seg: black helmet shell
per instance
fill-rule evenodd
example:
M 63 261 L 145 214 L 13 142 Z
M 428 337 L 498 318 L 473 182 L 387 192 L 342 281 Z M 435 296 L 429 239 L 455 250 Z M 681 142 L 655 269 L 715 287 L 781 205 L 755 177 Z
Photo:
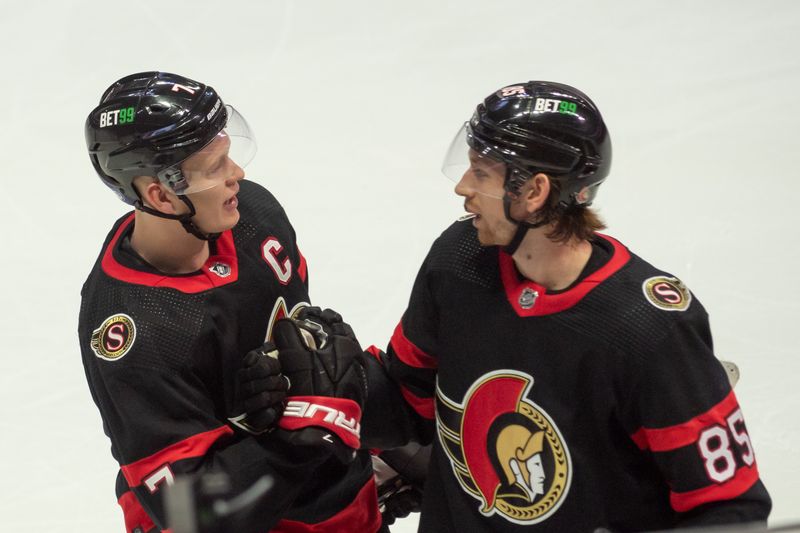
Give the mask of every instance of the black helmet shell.
M 211 87 L 179 75 L 153 71 L 129 75 L 112 84 L 103 94 L 99 104 L 87 117 L 85 125 L 85 137 L 88 152 L 94 167 L 101 180 L 125 202 L 135 204 L 140 198 L 132 185 L 133 178 L 143 175 L 159 176 L 164 171 L 177 165 L 209 143 L 226 125 L 227 111 L 216 91 Z
M 477 108 L 468 125 L 468 142 L 473 149 L 507 164 L 510 172 L 505 186 L 511 190 L 522 181 L 539 172 L 545 173 L 559 182 L 561 189 L 559 201 L 562 205 L 590 205 L 596 194 L 597 186 L 604 181 L 610 171 L 612 151 L 610 138 L 601 114 L 593 102 L 582 92 L 565 84 L 543 81 L 531 81 L 505 87 L 489 95 Z

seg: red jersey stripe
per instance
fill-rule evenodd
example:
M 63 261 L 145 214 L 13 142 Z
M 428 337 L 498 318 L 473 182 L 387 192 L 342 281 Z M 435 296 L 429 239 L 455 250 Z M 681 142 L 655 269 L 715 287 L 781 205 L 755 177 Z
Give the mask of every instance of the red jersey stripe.
M 125 528 L 127 533 L 132 533 L 138 527 L 142 531 L 147 531 L 154 527 L 154 523 L 147 514 L 132 491 L 127 491 L 119 498 L 118 503 L 122 509 L 124 517 Z
M 375 346 L 374 345 L 370 345 L 365 351 L 371 355 L 376 359 L 382 364 L 383 364 L 381 360 L 381 350 Z
M 222 426 L 213 430 L 197 434 L 175 443 L 149 456 L 130 464 L 121 466 L 121 470 L 126 480 L 131 488 L 139 486 L 144 478 L 163 465 L 173 463 L 182 459 L 197 457 L 204 455 L 213 444 L 222 437 L 233 434 L 233 430 L 228 426 Z
M 411 367 L 428 369 L 437 368 L 438 364 L 435 358 L 427 354 L 411 342 L 405 335 L 402 326 L 402 322 L 399 322 L 391 338 L 390 343 L 398 357 L 402 362 Z
M 300 278 L 305 283 L 307 276 L 307 263 L 305 258 L 298 248 L 297 251 L 300 259 L 300 263 L 297 270 Z
M 648 449 L 648 444 L 647 439 L 644 428 L 640 428 L 636 433 L 634 433 L 631 437 L 635 444 L 642 450 Z
M 710 426 L 717 425 L 726 426 L 726 417 L 738 407 L 738 402 L 732 390 L 727 397 L 706 412 L 684 423 L 668 427 L 655 429 L 649 428 L 641 428 L 630 437 L 643 450 L 649 449 L 656 452 L 661 452 L 673 450 L 686 446 L 695 442 L 698 438 L 700 431 Z
M 700 505 L 712 502 L 736 498 L 751 488 L 759 478 L 757 467 L 754 463 L 752 466 L 744 466 L 738 469 L 734 477 L 725 482 L 691 491 L 678 493 L 670 492 L 670 505 L 676 512 L 686 512 Z
M 418 414 L 424 418 L 432 420 L 435 418 L 435 413 L 434 398 L 420 398 L 414 394 L 405 387 L 401 385 L 400 388 L 401 393 L 406 401 Z
M 381 526 L 381 516 L 378 510 L 377 494 L 374 477 L 370 477 L 353 501 L 346 507 L 333 516 L 322 522 L 311 524 L 286 519 L 279 521 L 270 533 L 316 533 L 350 531 L 369 533 L 376 532 Z

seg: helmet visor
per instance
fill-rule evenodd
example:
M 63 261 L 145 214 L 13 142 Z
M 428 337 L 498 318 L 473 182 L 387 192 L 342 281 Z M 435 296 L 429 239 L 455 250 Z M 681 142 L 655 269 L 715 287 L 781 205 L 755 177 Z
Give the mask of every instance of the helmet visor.
M 245 119 L 231 106 L 225 105 L 228 116 L 225 127 L 216 134 L 213 139 L 202 148 L 181 162 L 158 173 L 159 180 L 177 194 L 182 195 L 200 192 L 219 185 L 234 176 L 252 160 L 257 150 L 255 139 Z
M 459 129 L 450 145 L 443 162 L 442 167 L 443 174 L 462 188 L 493 198 L 502 199 L 506 194 L 504 187 L 507 169 L 506 164 L 493 152 L 491 148 L 474 137 L 468 121 Z

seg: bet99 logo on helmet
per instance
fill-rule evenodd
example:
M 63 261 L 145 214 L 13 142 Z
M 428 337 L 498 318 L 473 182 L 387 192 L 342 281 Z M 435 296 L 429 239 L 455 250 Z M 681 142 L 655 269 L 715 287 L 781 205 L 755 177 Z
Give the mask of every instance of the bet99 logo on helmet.
M 99 117 L 99 127 L 102 128 L 110 126 L 121 125 L 131 123 L 134 121 L 135 115 L 135 107 L 127 107 L 119 109 L 102 112 Z

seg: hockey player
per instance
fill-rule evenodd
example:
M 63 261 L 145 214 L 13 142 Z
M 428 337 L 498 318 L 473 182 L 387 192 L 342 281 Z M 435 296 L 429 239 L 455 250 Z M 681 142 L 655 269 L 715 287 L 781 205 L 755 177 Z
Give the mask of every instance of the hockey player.
M 399 403 L 370 394 L 363 422 L 363 440 L 371 446 L 390 448 L 411 439 L 434 443 L 420 519 L 420 532 L 538 531 L 590 532 L 599 527 L 615 531 L 658 530 L 689 526 L 766 521 L 772 504 L 760 477 L 743 413 L 722 366 L 714 356 L 708 316 L 698 300 L 678 278 L 647 263 L 612 237 L 597 233 L 605 227 L 590 205 L 611 167 L 611 141 L 600 112 L 586 94 L 560 83 L 533 81 L 504 87 L 486 98 L 458 133 L 446 157 L 444 171 L 457 182 L 455 190 L 469 215 L 448 228 L 434 243 L 419 272 L 407 308 L 393 334 L 386 354 L 377 353 L 370 370 L 370 390 L 391 391 L 380 385 L 382 365 L 398 387 Z
M 85 131 L 89 156 L 100 179 L 135 210 L 116 221 L 82 290 L 79 337 L 87 380 L 120 468 L 115 489 L 128 532 L 152 532 L 168 529 L 161 496 L 180 474 L 224 473 L 234 492 L 242 492 L 262 480 L 270 487 L 262 499 L 231 517 L 231 531 L 327 532 L 379 530 L 380 519 L 369 454 L 358 449 L 357 424 L 365 392 L 355 362 L 338 361 L 342 370 L 334 377 L 301 383 L 303 369 L 296 369 L 291 390 L 274 359 L 268 356 L 273 323 L 309 304 L 306 262 L 297 247 L 293 229 L 279 203 L 265 188 L 244 179 L 243 168 L 255 154 L 255 142 L 244 119 L 234 108 L 224 104 L 213 88 L 175 74 L 147 72 L 126 76 L 110 86 L 86 120 Z M 303 405 L 348 414 L 349 428 L 311 416 L 311 409 L 282 418 L 277 430 L 269 431 L 286 395 L 290 405 Z M 324 386 L 327 397 L 315 389 Z

